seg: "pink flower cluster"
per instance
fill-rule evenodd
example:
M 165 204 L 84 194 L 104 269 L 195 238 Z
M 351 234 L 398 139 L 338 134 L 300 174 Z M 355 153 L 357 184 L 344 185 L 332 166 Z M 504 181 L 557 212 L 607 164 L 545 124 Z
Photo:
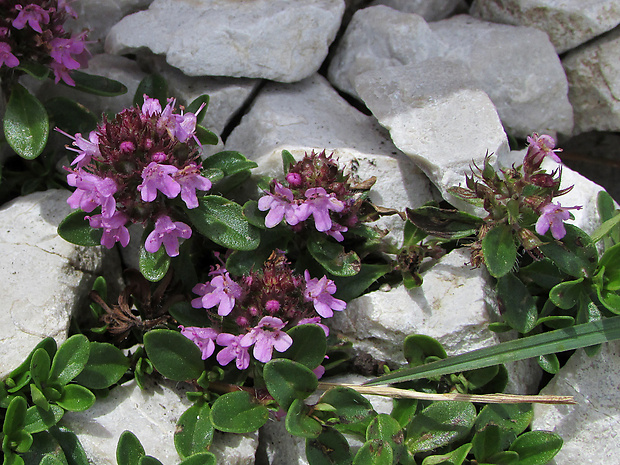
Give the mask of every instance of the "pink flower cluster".
M 233 279 L 225 268 L 219 266 L 210 272 L 211 280 L 194 286 L 193 292 L 199 296 L 191 301 L 193 308 L 217 309 L 217 313 L 210 313 L 215 326 L 232 328 L 226 321 L 235 321 L 237 333 L 220 332 L 214 328 L 183 327 L 181 332 L 201 349 L 203 360 L 215 353 L 215 344 L 224 347 L 215 357 L 223 367 L 235 359 L 238 370 L 246 369 L 250 363 L 249 349 L 253 347 L 252 354 L 257 361 L 265 363 L 272 359 L 274 349 L 282 353 L 291 346 L 292 340 L 285 329 L 301 324 L 318 324 L 328 335 L 329 329 L 321 323 L 321 318 L 333 317 L 333 311 L 342 311 L 347 306 L 345 302 L 332 296 L 336 291 L 336 284 L 325 276 L 320 279 L 310 277 L 309 271 L 305 271 L 303 278 L 293 273 L 281 253 L 274 253 L 261 272 L 255 272 L 245 276 L 238 282 Z
M 76 13 L 69 4 L 68 0 L 31 0 L 27 1 L 9 0 L 0 3 L 0 73 L 3 67 L 14 68 L 27 62 L 32 62 L 48 66 L 53 71 L 56 84 L 61 80 L 74 87 L 75 83 L 70 74 L 72 70 L 86 67 L 89 54 L 86 48 L 86 31 L 74 36 L 65 31 L 63 25 L 68 15 L 77 18 Z
M 262 211 L 268 211 L 265 221 L 266 228 L 273 228 L 285 220 L 287 224 L 298 230 L 302 228 L 304 222 L 312 217 L 316 230 L 334 238 L 339 242 L 344 240 L 343 233 L 359 222 L 356 213 L 360 205 L 359 198 L 347 186 L 348 177 L 343 174 L 334 160 L 323 152 L 319 154 L 313 152 L 292 167 L 286 176 L 286 186 L 274 179 L 271 183 L 271 190 L 258 200 L 258 208 Z
M 199 145 L 195 137 L 196 115 L 192 113 L 173 114 L 175 99 L 170 99 L 163 110 L 158 101 L 146 96 L 142 108 L 136 107 L 124 110 L 111 121 L 106 120 L 86 139 L 80 134 L 73 136 L 63 133 L 74 140 L 72 150 L 78 154 L 71 164 L 67 178 L 68 184 L 77 188 L 68 199 L 69 206 L 89 213 L 100 207 L 100 213 L 87 217 L 91 227 L 103 229 L 101 244 L 110 249 L 118 241 L 124 248 L 130 239 L 127 223 L 154 223 L 154 228 L 145 241 L 145 249 L 151 253 L 157 252 L 162 245 L 169 256 L 179 255 L 179 239 L 188 239 L 192 233 L 191 229 L 186 223 L 172 220 L 176 216 L 182 216 L 179 204 L 173 205 L 167 201 L 180 197 L 187 210 L 197 208 L 199 204 L 196 191 L 208 191 L 211 187 L 211 182 L 201 174 L 201 165 L 198 154 Z

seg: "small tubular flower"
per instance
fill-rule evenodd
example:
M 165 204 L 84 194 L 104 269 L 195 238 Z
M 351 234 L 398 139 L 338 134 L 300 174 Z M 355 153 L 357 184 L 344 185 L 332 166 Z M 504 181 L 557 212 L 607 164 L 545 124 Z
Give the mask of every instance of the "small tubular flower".
M 197 165 L 195 164 L 191 164 L 176 173 L 173 177 L 176 182 L 180 185 L 181 198 L 185 203 L 188 209 L 197 208 L 199 205 L 196 193 L 196 190 L 207 191 L 212 187 L 211 181 L 201 175 Z
M 531 136 L 527 136 L 527 143 L 529 144 L 524 163 L 539 166 L 545 157 L 548 157 L 557 163 L 561 163 L 561 159 L 556 155 L 556 151 L 560 153 L 561 149 L 555 149 L 556 142 L 553 137 L 544 134 L 540 136 L 535 133 Z
M 142 200 L 146 202 L 150 202 L 154 201 L 157 195 L 157 189 L 169 198 L 175 198 L 181 191 L 181 187 L 179 183 L 173 179 L 172 175 L 180 171 L 174 165 L 164 165 L 154 162 L 150 162 L 145 168 L 142 173 L 143 183 L 136 188 L 140 191 Z
M 566 234 L 566 230 L 563 222 L 571 218 L 571 213 L 567 210 L 580 210 L 583 206 L 566 207 L 562 207 L 560 203 L 549 203 L 540 208 L 541 215 L 536 222 L 535 229 L 539 235 L 545 235 L 550 230 L 553 237 L 557 240 L 561 240 Z
M 17 29 L 23 29 L 26 25 L 26 23 L 35 31 L 39 33 L 43 32 L 40 23 L 48 24 L 50 20 L 49 12 L 40 6 L 35 4 L 27 4 L 25 7 L 19 4 L 14 6 L 19 13 L 17 17 L 12 21 L 12 26 Z
M 179 255 L 179 238 L 187 239 L 191 237 L 192 231 L 190 227 L 186 224 L 181 222 L 173 222 L 170 217 L 164 215 L 159 217 L 155 223 L 155 228 L 148 236 L 145 243 L 145 248 L 148 252 L 153 253 L 157 252 L 163 243 L 167 254 L 171 257 Z
M 259 324 L 242 337 L 240 341 L 240 346 L 248 348 L 254 345 L 253 352 L 254 358 L 259 361 L 265 363 L 271 360 L 274 348 L 279 352 L 284 352 L 292 345 L 293 340 L 287 333 L 282 330 L 287 324 L 278 318 L 269 316 L 265 316 L 260 320 Z
M 114 214 L 116 206 L 116 201 L 113 194 L 117 191 L 117 186 L 114 180 L 110 178 L 101 178 L 93 174 L 80 170 L 70 173 L 67 177 L 68 184 L 77 188 L 67 200 L 67 203 L 73 208 L 80 208 L 86 212 L 92 212 L 96 207 L 101 206 L 103 217 L 110 218 Z
M 236 360 L 236 365 L 237 369 L 242 370 L 248 368 L 250 361 L 250 355 L 247 347 L 241 346 L 240 342 L 244 335 L 235 335 L 227 333 L 220 333 L 215 340 L 217 344 L 225 347 L 217 354 L 216 359 L 220 365 L 225 366 L 229 364 L 232 360 Z
M 4 65 L 10 68 L 13 68 L 18 66 L 20 62 L 18 58 L 11 52 L 11 48 L 9 44 L 5 42 L 0 42 L 0 67 Z
M 333 310 L 342 311 L 347 307 L 345 302 L 332 296 L 337 290 L 335 283 L 324 275 L 320 280 L 316 278 L 311 278 L 307 269 L 304 273 L 304 278 L 306 282 L 306 287 L 304 293 L 305 300 L 313 303 L 315 309 L 320 316 L 324 318 L 328 318 L 333 316 Z
M 329 211 L 340 212 L 344 211 L 345 205 L 342 201 L 338 200 L 334 194 L 327 194 L 324 188 L 320 187 L 312 188 L 306 190 L 305 195 L 307 199 L 300 208 L 300 218 L 307 219 L 311 214 L 314 220 L 316 229 L 321 232 L 325 232 L 332 229 L 332 221 Z
M 190 327 L 185 327 L 180 325 L 182 335 L 189 339 L 197 345 L 201 352 L 201 356 L 202 360 L 205 360 L 211 356 L 215 349 L 215 345 L 214 341 L 218 335 L 218 332 L 212 328 Z
M 194 308 L 203 308 L 207 309 L 218 306 L 218 314 L 222 316 L 226 316 L 230 314 L 235 305 L 235 301 L 242 296 L 242 289 L 240 285 L 230 278 L 228 271 L 215 276 L 209 283 L 201 284 L 194 287 L 192 291 L 197 294 L 202 295 L 201 300 L 195 299 L 191 302 Z
M 86 217 L 88 220 L 91 227 L 103 229 L 103 234 L 101 240 L 101 244 L 110 250 L 117 241 L 121 244 L 121 246 L 126 247 L 130 240 L 130 233 L 125 225 L 129 218 L 121 212 L 116 211 L 109 219 L 100 214 Z
M 297 225 L 300 221 L 298 214 L 298 207 L 294 202 L 292 191 L 276 181 L 274 183 L 274 193 L 269 193 L 259 199 L 258 204 L 259 210 L 264 211 L 269 210 L 265 220 L 265 227 L 272 228 L 278 225 L 284 217 L 289 225 Z

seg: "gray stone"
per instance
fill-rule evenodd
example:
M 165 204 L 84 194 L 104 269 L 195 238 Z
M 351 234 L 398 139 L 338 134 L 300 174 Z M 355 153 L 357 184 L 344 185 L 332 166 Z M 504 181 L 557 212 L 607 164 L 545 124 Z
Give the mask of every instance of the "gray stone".
M 490 21 L 516 25 L 531 26 L 545 31 L 554 45 L 558 53 L 567 51 L 613 28 L 620 23 L 620 4 L 615 0 L 474 0 L 470 11 L 472 15 L 480 17 Z
M 488 96 L 480 90 L 463 65 L 439 59 L 430 59 L 416 65 L 401 66 L 363 73 L 356 81 L 356 90 L 368 107 L 383 126 L 388 129 L 395 145 L 412 159 L 426 174 L 437 187 L 445 198 L 462 208 L 471 209 L 471 206 L 452 197 L 446 190 L 450 187 L 462 183 L 472 161 L 480 164 L 487 153 L 501 154 L 508 151 L 507 139 L 496 111 Z
M 236 0 L 155 0 L 147 10 L 126 17 L 113 27 L 106 40 L 105 48 L 109 53 L 122 54 L 136 51 L 144 47 L 149 48 L 153 53 L 166 55 L 167 62 L 191 76 L 225 76 L 263 78 L 286 82 L 296 82 L 316 72 L 327 55 L 329 46 L 337 33 L 345 6 L 344 0 Z
M 570 134 L 573 124 L 573 111 L 568 98 L 568 83 L 558 55 L 545 33 L 534 28 L 511 26 L 486 22 L 467 15 L 461 15 L 429 25 L 436 36 L 448 46 L 443 58 L 466 64 L 482 90 L 486 92 L 493 102 L 507 132 L 515 137 L 524 138 L 533 132 Z
M 381 5 L 385 5 L 397 10 L 404 12 L 417 14 L 423 17 L 427 21 L 437 21 L 447 17 L 458 7 L 465 3 L 461 0 L 376 0 L 371 3 L 372 6 Z
M 83 304 L 97 274 L 103 270 L 104 252 L 99 247 L 85 248 L 68 243 L 57 235 L 58 224 L 71 210 L 66 202 L 69 192 L 62 190 L 49 190 L 17 198 L 0 208 L 0 252 L 3 264 L 0 268 L 0 293 L 3 302 L 0 308 L 3 323 L 0 327 L 0 379 L 5 377 L 24 360 L 37 343 L 47 337 L 53 337 L 59 345 L 66 339 L 69 327 L 69 319 Z
M 568 361 L 540 393 L 546 395 L 565 395 L 574 396 L 576 405 L 535 405 L 532 429 L 551 431 L 560 435 L 564 442 L 562 448 L 550 464 L 559 465 L 572 463 L 587 464 L 612 464 L 620 454 L 618 436 L 620 425 L 620 405 L 617 398 L 617 390 L 620 383 L 620 343 L 616 341 L 603 344 L 600 353 L 592 358 L 586 356 L 584 350 L 578 350 Z
M 385 6 L 376 6 L 357 11 L 348 26 L 329 65 L 328 74 L 330 82 L 341 90 L 357 97 L 354 84 L 355 78 L 365 71 L 381 69 L 393 66 L 419 63 L 429 58 L 439 56 L 447 52 L 445 44 L 433 33 L 424 19 L 416 14 L 404 13 Z
M 274 177 L 283 177 L 281 155 L 283 149 L 290 151 L 296 159 L 301 159 L 306 152 L 327 150 L 328 154 L 332 152 L 346 170 L 359 176 L 361 181 L 375 175 L 378 179 L 370 192 L 370 199 L 376 204 L 402 210 L 406 207 L 415 208 L 434 198 L 429 181 L 417 167 L 392 144 L 384 129 L 371 117 L 364 115 L 352 107 L 336 93 L 321 76 L 317 75 L 295 84 L 268 84 L 257 97 L 249 111 L 227 139 L 226 150 L 238 150 L 259 164 L 254 173 Z M 402 230 L 403 221 L 393 217 L 385 219 L 381 226 Z
M 141 390 L 134 381 L 114 388 L 107 397 L 100 399 L 87 411 L 75 413 L 67 412 L 63 418 L 61 423 L 76 433 L 85 450 L 90 462 L 99 465 L 112 465 L 116 463 L 115 452 L 121 432 L 128 430 L 135 434 L 144 446 L 146 454 L 156 457 L 165 465 L 174 465 L 181 460 L 176 451 L 173 440 L 176 424 L 179 418 L 192 404 L 185 395 L 190 386 L 167 380 L 158 383 L 148 382 L 145 390 Z M 258 445 L 258 432 L 240 435 L 216 433 L 212 445 L 209 450 L 215 454 L 219 463 L 230 465 L 253 465 L 256 449 Z
M 615 30 L 590 43 L 568 53 L 562 61 L 569 84 L 569 98 L 574 109 L 575 127 L 575 134 L 592 130 L 603 131 L 620 131 L 620 30 Z

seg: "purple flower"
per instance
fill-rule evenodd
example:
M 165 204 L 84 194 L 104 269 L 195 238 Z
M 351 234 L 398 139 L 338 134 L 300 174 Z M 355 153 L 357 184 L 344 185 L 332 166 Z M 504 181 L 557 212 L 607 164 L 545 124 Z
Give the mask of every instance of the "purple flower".
M 216 359 L 220 365 L 225 366 L 230 363 L 234 359 L 236 359 L 236 367 L 240 370 L 246 369 L 249 365 L 250 361 L 250 357 L 248 349 L 239 345 L 243 335 L 236 335 L 225 333 L 220 333 L 216 339 L 216 344 L 226 347 L 217 354 Z
M 52 62 L 50 65 L 50 67 L 54 73 L 55 79 L 55 83 L 58 84 L 61 80 L 71 87 L 75 86 L 75 82 L 69 73 L 69 69 L 60 63 Z
M 49 12 L 40 6 L 35 4 L 29 4 L 24 7 L 24 6 L 18 4 L 14 6 L 19 12 L 18 16 L 12 21 L 12 26 L 18 29 L 23 29 L 27 23 L 34 30 L 39 33 L 42 33 L 41 24 L 39 23 L 48 24 L 50 19 Z
M 101 156 L 99 148 L 99 141 L 96 131 L 91 131 L 89 135 L 89 140 L 83 138 L 80 133 L 76 133 L 74 137 L 58 128 L 55 128 L 56 131 L 74 140 L 72 144 L 78 148 L 67 147 L 68 149 L 78 153 L 78 156 L 72 161 L 71 165 L 76 165 L 77 170 L 78 169 L 82 168 L 90 163 L 93 157 L 100 158 Z
M 573 209 L 580 210 L 583 206 L 567 207 L 562 207 L 560 203 L 555 204 L 549 203 L 540 208 L 541 215 L 537 221 L 535 227 L 536 232 L 540 235 L 545 235 L 550 228 L 553 237 L 557 240 L 561 240 L 566 234 L 565 226 L 563 222 L 571 218 L 569 210 Z
M 329 211 L 342 212 L 345 207 L 344 203 L 336 198 L 335 194 L 328 194 L 321 186 L 316 188 L 311 188 L 306 190 L 305 195 L 307 199 L 301 206 L 298 216 L 305 220 L 311 215 L 313 216 L 316 229 L 321 232 L 329 231 L 332 227 L 332 222 Z
M 178 115 L 174 115 L 175 125 L 175 135 L 177 139 L 181 142 L 186 142 L 189 138 L 193 136 L 196 130 L 197 118 L 195 114 L 190 112 Z
M 161 106 L 159 101 L 155 98 L 151 98 L 145 94 L 143 94 L 144 102 L 141 109 L 142 113 L 147 116 L 152 116 L 156 114 L 158 115 L 161 114 Z
M 136 187 L 140 191 L 142 200 L 148 203 L 156 199 L 158 189 L 169 198 L 174 198 L 180 193 L 181 187 L 178 182 L 173 179 L 171 176 L 179 171 L 174 165 L 162 165 L 155 162 L 150 162 L 144 169 L 142 173 L 143 183 Z
M 271 360 L 274 347 L 279 352 L 284 352 L 292 345 L 293 341 L 291 337 L 282 330 L 287 324 L 278 318 L 269 316 L 264 316 L 257 325 L 241 338 L 240 346 L 248 348 L 254 344 L 253 354 L 256 359 L 261 362 L 266 363 Z
M 11 53 L 11 48 L 9 44 L 5 42 L 0 42 L 0 67 L 4 65 L 10 68 L 13 68 L 19 65 L 19 60 L 16 56 Z
M 321 317 L 313 317 L 311 318 L 307 318 L 301 319 L 298 323 L 298 325 L 309 324 L 313 324 L 319 326 L 324 332 L 326 336 L 329 336 L 329 328 L 325 325 L 321 323 Z
M 332 296 L 337 290 L 335 283 L 324 275 L 320 280 L 316 278 L 311 278 L 307 269 L 304 273 L 304 278 L 306 282 L 306 287 L 304 291 L 305 300 L 309 302 L 313 302 L 314 307 L 318 314 L 324 318 L 328 318 L 333 316 L 333 310 L 342 311 L 347 307 L 345 302 Z
M 298 173 L 290 172 L 286 175 L 286 179 L 290 187 L 299 187 L 302 183 L 302 176 Z
M 72 17 L 77 19 L 78 16 L 76 12 L 68 3 L 74 1 L 72 0 L 58 0 L 58 4 L 57 9 L 58 11 L 63 10 Z
M 117 241 L 124 247 L 127 246 L 130 240 L 130 233 L 125 225 L 129 219 L 124 213 L 116 211 L 109 219 L 100 214 L 92 216 L 87 216 L 90 226 L 94 228 L 103 228 L 103 234 L 101 240 L 101 244 L 110 250 Z
M 189 339 L 197 345 L 201 351 L 201 356 L 202 360 L 205 360 L 212 355 L 215 349 L 215 345 L 214 341 L 218 335 L 218 333 L 214 328 L 191 327 L 186 327 L 179 325 L 181 329 L 181 334 Z
M 50 55 L 54 60 L 57 63 L 70 70 L 74 70 L 80 68 L 80 62 L 75 59 L 72 55 L 79 55 L 85 52 L 84 36 L 82 35 L 70 38 L 62 38 L 58 37 L 51 40 L 49 44 L 51 48 Z
M 98 206 L 102 206 L 102 215 L 106 218 L 111 218 L 115 212 L 116 206 L 116 201 L 113 195 L 117 190 L 117 186 L 115 182 L 112 178 L 101 178 L 93 174 L 80 170 L 70 173 L 67 177 L 68 184 L 77 188 L 66 201 L 74 209 L 79 208 L 86 212 L 91 212 Z
M 230 314 L 235 305 L 235 301 L 241 297 L 242 293 L 242 289 L 240 285 L 231 279 L 228 271 L 215 276 L 210 283 L 199 284 L 192 289 L 192 292 L 203 296 L 201 298 L 192 300 L 192 306 L 195 308 L 203 308 L 208 309 L 218 305 L 218 314 L 222 316 L 226 316 Z
M 148 236 L 145 242 L 145 247 L 146 251 L 153 253 L 157 252 L 163 243 L 167 254 L 171 257 L 179 255 L 179 238 L 188 239 L 192 234 L 192 230 L 187 224 L 180 222 L 173 222 L 168 216 L 164 215 L 156 219 L 155 228 Z
M 328 235 L 340 242 L 344 240 L 344 235 L 343 237 L 342 232 L 347 232 L 348 228 L 345 226 L 341 225 L 337 223 L 332 223 L 332 226 L 330 230 L 324 232 Z
M 210 180 L 202 176 L 196 164 L 192 163 L 175 174 L 174 179 L 178 182 L 181 187 L 181 198 L 189 209 L 197 208 L 199 205 L 196 193 L 196 190 L 207 191 L 211 188 L 212 184 Z
M 265 219 L 265 227 L 270 228 L 278 225 L 284 217 L 289 225 L 297 225 L 300 221 L 298 214 L 298 208 L 294 201 L 293 194 L 291 190 L 285 187 L 276 180 L 274 183 L 274 193 L 269 193 L 265 196 L 261 197 L 258 202 L 258 209 L 262 211 L 270 210 Z
M 560 149 L 554 149 L 556 142 L 550 135 L 543 135 L 539 136 L 534 133 L 533 135 L 527 137 L 528 147 L 526 158 L 532 165 L 539 165 L 546 156 L 558 163 L 561 163 L 561 159 L 554 153 L 562 150 Z

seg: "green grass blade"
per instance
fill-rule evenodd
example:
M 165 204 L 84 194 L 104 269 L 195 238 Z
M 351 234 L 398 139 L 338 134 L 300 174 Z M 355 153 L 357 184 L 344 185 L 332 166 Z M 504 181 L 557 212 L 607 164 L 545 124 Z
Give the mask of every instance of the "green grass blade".
M 574 326 L 507 342 L 491 347 L 480 349 L 420 366 L 398 370 L 392 373 L 371 380 L 363 384 L 370 385 L 375 385 L 400 382 L 471 370 L 504 363 L 590 346 L 613 340 L 620 339 L 620 315 L 602 320 Z

